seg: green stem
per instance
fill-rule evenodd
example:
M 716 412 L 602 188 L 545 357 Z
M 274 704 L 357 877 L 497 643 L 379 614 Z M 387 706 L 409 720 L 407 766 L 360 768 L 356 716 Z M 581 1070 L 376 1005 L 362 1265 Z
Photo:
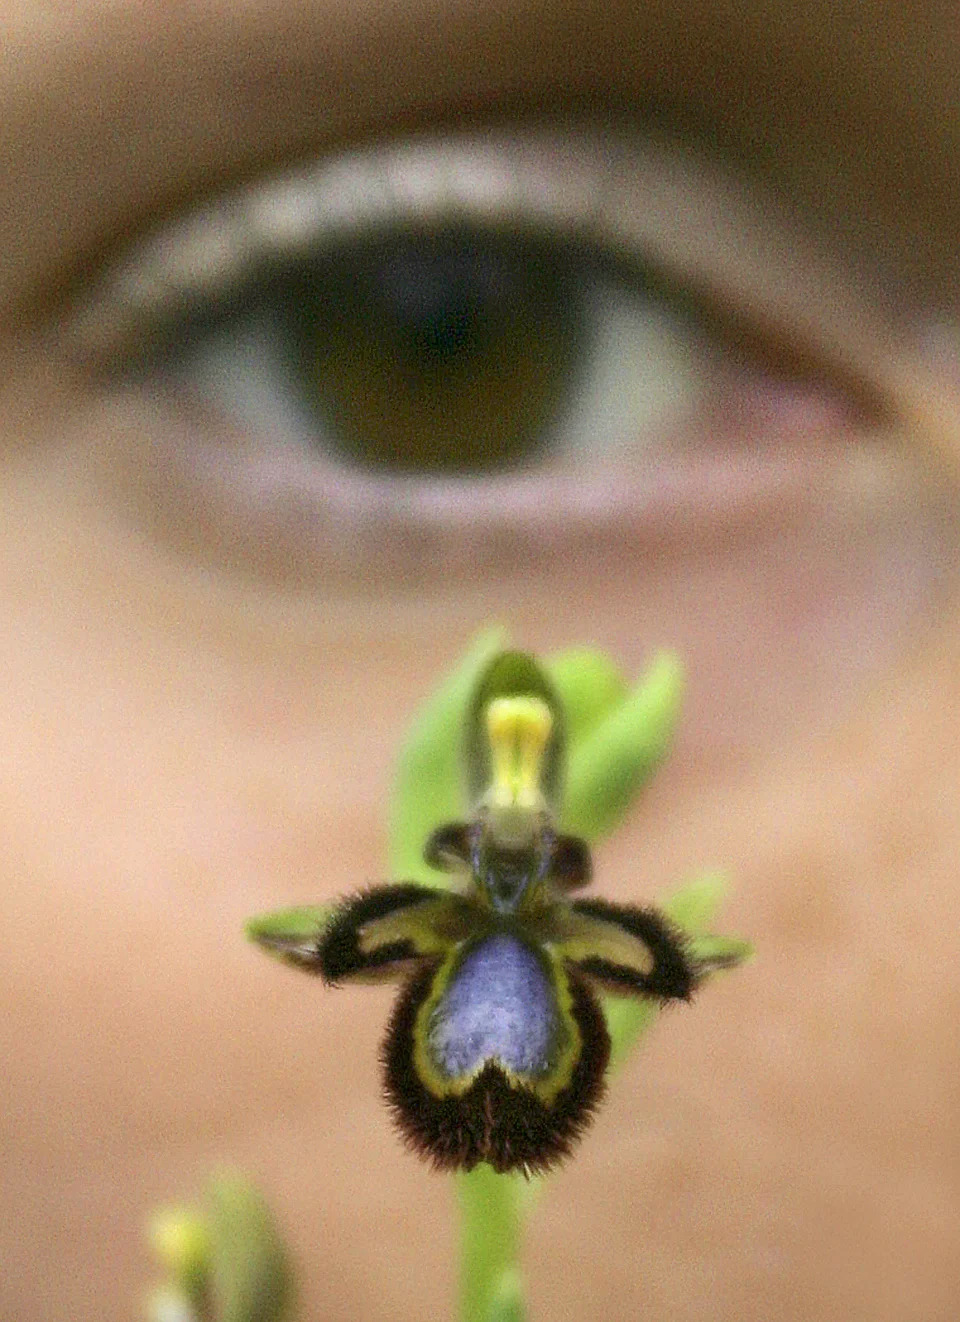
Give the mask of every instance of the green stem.
M 461 1213 L 462 1252 L 461 1259 L 461 1322 L 522 1322 L 524 1312 L 520 1291 L 519 1258 L 526 1201 L 526 1185 L 520 1177 L 498 1174 L 486 1165 L 481 1165 L 469 1174 L 457 1177 L 456 1184 Z

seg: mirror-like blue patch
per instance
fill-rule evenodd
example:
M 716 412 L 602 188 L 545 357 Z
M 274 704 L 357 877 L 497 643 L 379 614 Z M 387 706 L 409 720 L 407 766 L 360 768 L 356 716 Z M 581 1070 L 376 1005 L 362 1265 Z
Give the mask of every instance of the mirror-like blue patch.
M 515 1073 L 537 1076 L 547 1074 L 555 1058 L 562 1027 L 553 985 L 539 957 L 526 945 L 511 934 L 502 933 L 488 937 L 468 950 L 454 971 L 444 993 L 431 1014 L 428 1032 L 428 1048 L 439 1070 L 449 1078 L 475 1072 L 486 1062 L 494 1059 Z

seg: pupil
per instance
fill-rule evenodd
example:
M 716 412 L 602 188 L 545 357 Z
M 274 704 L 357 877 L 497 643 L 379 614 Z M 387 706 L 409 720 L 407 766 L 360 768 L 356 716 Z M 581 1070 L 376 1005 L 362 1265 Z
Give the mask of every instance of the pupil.
M 419 252 L 401 252 L 382 262 L 374 274 L 372 294 L 375 301 L 379 301 L 395 329 L 399 345 L 406 341 L 414 352 L 439 367 L 461 354 L 480 347 L 493 331 L 497 315 L 510 300 L 509 274 L 494 255 L 463 252 Z
M 290 301 L 296 308 L 297 367 L 308 401 L 317 413 L 323 444 L 351 464 L 378 470 L 472 474 L 517 468 L 536 459 L 552 425 L 563 413 L 584 352 L 580 308 L 580 274 L 554 241 L 539 243 L 488 234 L 424 235 L 408 234 L 345 246 L 320 261 Z

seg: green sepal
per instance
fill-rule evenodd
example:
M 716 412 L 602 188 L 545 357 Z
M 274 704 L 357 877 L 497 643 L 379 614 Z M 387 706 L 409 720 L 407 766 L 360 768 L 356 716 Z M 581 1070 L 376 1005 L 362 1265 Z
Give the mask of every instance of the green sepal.
M 688 949 L 696 963 L 711 973 L 721 972 L 741 965 L 753 957 L 754 949 L 751 943 L 741 938 L 719 936 L 715 934 L 703 934 L 695 937 L 691 942 Z
M 605 700 L 596 707 L 600 717 L 577 743 L 571 743 L 566 781 L 566 792 L 560 821 L 561 829 L 592 842 L 609 834 L 620 824 L 637 795 L 669 751 L 682 700 L 683 676 L 679 661 L 671 653 L 658 654 L 634 688 L 617 705 L 610 702 L 614 690 L 608 679 L 604 679 Z
M 576 747 L 600 725 L 602 721 L 625 701 L 630 688 L 619 670 L 607 654 L 588 648 L 572 648 L 556 654 L 546 660 L 545 668 L 563 708 L 568 747 Z
M 721 958 L 727 968 L 751 958 L 752 946 L 741 939 L 715 936 L 704 930 L 713 920 L 725 896 L 727 887 L 724 875 L 713 872 L 705 875 L 687 884 L 662 904 L 663 911 L 691 938 L 690 952 L 697 958 L 710 962 Z M 602 1002 L 611 1041 L 611 1068 L 615 1069 L 622 1063 L 644 1031 L 651 1025 L 658 1013 L 657 1003 L 604 995 Z
M 318 937 L 337 909 L 335 902 L 330 904 L 297 906 L 274 910 L 248 919 L 244 925 L 245 936 L 267 953 L 284 962 L 302 967 L 309 966 L 311 951 Z

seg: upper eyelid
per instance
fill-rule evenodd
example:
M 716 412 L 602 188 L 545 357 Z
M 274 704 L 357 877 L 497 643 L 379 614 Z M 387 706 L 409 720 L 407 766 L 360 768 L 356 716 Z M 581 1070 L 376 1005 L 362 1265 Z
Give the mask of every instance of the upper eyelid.
M 786 235 L 743 192 L 671 143 L 648 139 L 635 131 L 578 127 L 501 128 L 417 137 L 389 145 L 353 149 L 229 193 L 135 243 L 96 277 L 59 327 L 58 340 L 70 357 L 102 368 L 190 306 L 228 296 L 263 269 L 309 256 L 317 248 L 380 227 L 435 220 L 474 226 L 534 225 L 647 265 L 683 293 L 707 322 L 714 321 L 780 370 L 825 377 L 875 421 L 896 416 L 896 403 L 885 385 L 881 348 L 889 333 L 857 300 L 846 297 L 838 280 L 794 234 Z

